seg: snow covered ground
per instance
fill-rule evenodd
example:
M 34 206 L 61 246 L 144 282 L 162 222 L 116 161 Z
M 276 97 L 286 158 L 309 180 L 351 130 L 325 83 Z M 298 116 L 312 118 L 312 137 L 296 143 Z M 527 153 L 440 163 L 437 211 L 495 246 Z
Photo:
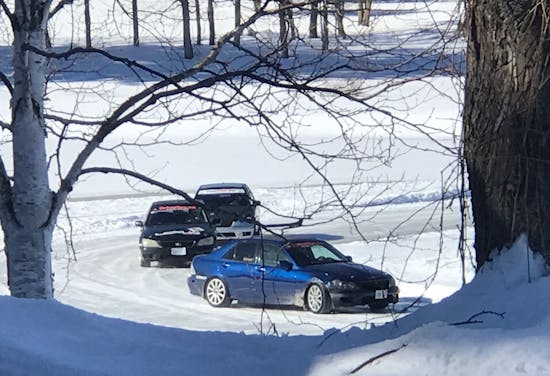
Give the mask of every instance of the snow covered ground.
M 346 163 L 336 163 L 327 172 L 346 203 L 353 203 L 361 235 L 341 214 L 341 209 L 332 203 L 296 231 L 323 235 L 356 261 L 381 268 L 395 276 L 401 289 L 400 302 L 386 312 L 372 313 L 365 307 L 349 308 L 330 315 L 315 315 L 300 309 L 262 308 L 237 305 L 217 310 L 186 290 L 187 268 L 139 268 L 136 220 L 141 219 L 152 200 L 166 197 L 140 184 L 131 191 L 123 178 L 90 176 L 74 187 L 68 207 L 71 226 L 64 212 L 54 238 L 55 301 L 20 300 L 9 297 L 4 256 L 0 255 L 0 369 L 0 375 L 347 375 L 550 375 L 550 317 L 542 304 L 550 300 L 550 280 L 539 259 L 530 253 L 523 238 L 509 250 L 503 251 L 475 277 L 469 257 L 463 270 L 457 249 L 460 218 L 456 200 L 450 200 L 457 189 L 445 180 L 455 157 L 452 152 L 442 153 L 442 145 L 454 147 L 460 132 L 460 80 L 447 75 L 415 81 L 383 94 L 378 104 L 430 130 L 431 139 L 417 129 L 404 126 L 394 130 L 403 142 L 394 145 L 395 161 L 373 169 L 357 184 L 349 185 L 351 171 Z M 250 184 L 257 198 L 269 209 L 287 215 L 304 216 L 333 199 L 329 188 L 308 177 L 311 172 L 300 158 L 287 156 L 273 145 L 259 142 L 258 132 L 228 119 L 208 137 L 184 146 L 157 145 L 144 152 L 139 148 L 124 150 L 124 157 L 152 175 L 192 194 L 199 184 L 220 181 L 238 181 Z M 159 14 L 179 16 L 177 8 L 156 12 L 163 3 L 143 0 L 146 17 L 141 49 L 127 48 L 129 21 L 109 0 L 93 1 L 95 29 L 94 43 L 167 70 L 182 68 L 169 58 L 182 53 L 158 35 L 180 38 L 181 28 L 174 22 L 158 22 Z M 433 46 L 443 31 L 456 25 L 455 2 L 388 2 L 375 3 L 372 31 L 374 46 L 381 48 L 397 43 L 413 51 Z M 138 83 L 113 65 L 81 60 L 78 72 L 63 72 L 48 95 L 59 113 L 76 111 L 74 115 L 100 118 L 115 104 L 140 88 Z M 56 44 L 83 41 L 80 4 L 60 12 L 50 30 Z M 335 134 L 322 114 L 306 107 L 302 115 L 308 126 L 302 131 L 303 141 L 327 139 Z M 192 129 L 169 130 L 165 135 L 186 143 L 212 125 L 211 119 L 194 119 Z M 230 2 L 218 3 L 219 30 L 232 28 Z M 8 72 L 10 38 L 1 33 L 0 70 Z M 113 165 L 114 154 L 110 151 L 97 152 L 90 164 Z M 122 129 L 108 141 L 110 145 L 132 140 L 132 129 Z M 61 170 L 79 149 L 76 141 L 62 150 Z M 272 18 L 257 27 L 268 36 L 278 21 Z M 10 111 L 8 101 L 0 101 L 0 118 L 8 122 Z M 264 209 L 260 218 L 265 224 L 282 220 Z M 366 81 L 373 90 L 387 78 L 375 75 Z M 9 168 L 9 145 L 3 144 L 0 150 Z M 87 65 L 98 69 L 93 80 L 84 74 Z M 66 247 L 65 235 L 71 231 L 75 250 Z M 347 31 L 359 34 L 366 31 L 348 23 Z M 349 83 L 348 77 L 332 81 L 336 86 Z M 78 88 L 81 94 L 75 97 L 68 88 Z M 76 20 L 75 27 L 67 28 L 69 18 Z M 473 229 L 468 229 L 470 248 Z M 2 99 L 8 92 L 0 86 Z M 308 25 L 297 20 L 299 29 Z M 462 277 L 470 283 L 462 288 Z M 52 170 L 52 182 L 58 178 Z M 199 55 L 208 49 L 198 48 Z

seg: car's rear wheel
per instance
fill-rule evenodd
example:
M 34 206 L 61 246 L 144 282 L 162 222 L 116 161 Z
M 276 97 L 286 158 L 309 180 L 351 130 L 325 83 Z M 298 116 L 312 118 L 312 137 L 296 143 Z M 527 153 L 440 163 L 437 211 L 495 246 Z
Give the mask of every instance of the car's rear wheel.
M 205 287 L 205 298 L 209 304 L 215 307 L 224 307 L 229 305 L 231 301 L 228 289 L 225 283 L 221 279 L 217 278 L 213 278 L 208 280 Z
M 314 313 L 326 313 L 330 312 L 332 308 L 330 296 L 324 287 L 318 284 L 313 284 L 308 287 L 306 293 L 306 308 Z
M 146 260 L 142 257 L 140 260 L 140 266 L 143 267 L 150 267 L 151 265 L 151 261 L 147 260 Z

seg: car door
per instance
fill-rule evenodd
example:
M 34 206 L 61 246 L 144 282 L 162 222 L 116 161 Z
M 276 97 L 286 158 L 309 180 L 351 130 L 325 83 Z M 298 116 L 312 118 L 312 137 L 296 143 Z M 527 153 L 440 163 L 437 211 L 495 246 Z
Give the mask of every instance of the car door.
M 287 305 L 295 303 L 296 286 L 296 272 L 292 269 L 289 270 L 283 267 L 279 266 L 279 261 L 285 261 L 292 263 L 287 253 L 278 244 L 264 241 L 257 246 L 260 264 L 255 270 L 255 279 L 256 289 L 263 301 L 265 295 L 265 303 L 279 305 Z
M 252 241 L 239 241 L 223 256 L 219 271 L 224 280 L 228 284 L 229 292 L 232 298 L 244 302 L 254 303 L 260 300 L 254 279 L 254 272 L 258 269 L 259 265 L 257 257 L 257 243 Z

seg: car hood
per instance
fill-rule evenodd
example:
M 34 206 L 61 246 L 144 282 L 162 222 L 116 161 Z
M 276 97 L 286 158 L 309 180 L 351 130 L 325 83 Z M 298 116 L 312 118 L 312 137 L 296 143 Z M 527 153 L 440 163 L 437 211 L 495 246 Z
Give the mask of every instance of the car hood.
M 357 282 L 362 281 L 375 280 L 389 278 L 388 274 L 384 272 L 365 265 L 363 265 L 351 262 L 337 262 L 335 263 L 329 263 L 310 265 L 301 267 L 302 270 L 312 273 L 316 277 L 327 282 L 335 279 L 339 279 L 343 281 L 353 281 Z
M 186 238 L 201 238 L 213 235 L 213 228 L 208 224 L 188 224 L 184 225 L 163 225 L 147 226 L 143 228 L 142 237 L 158 240 L 168 240 Z

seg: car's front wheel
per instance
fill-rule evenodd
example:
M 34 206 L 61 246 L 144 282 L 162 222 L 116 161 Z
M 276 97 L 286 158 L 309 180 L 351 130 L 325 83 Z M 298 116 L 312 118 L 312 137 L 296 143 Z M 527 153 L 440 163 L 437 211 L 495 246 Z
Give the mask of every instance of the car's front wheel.
M 151 261 L 147 260 L 146 260 L 142 257 L 140 260 L 140 266 L 143 267 L 150 267 L 151 265 Z
M 217 278 L 213 278 L 208 280 L 205 287 L 205 297 L 209 304 L 215 307 L 224 307 L 229 305 L 231 301 L 228 289 L 225 283 L 221 279 Z
M 308 287 L 306 294 L 306 308 L 314 313 L 327 313 L 331 311 L 332 307 L 330 296 L 324 287 L 318 284 L 313 284 Z

